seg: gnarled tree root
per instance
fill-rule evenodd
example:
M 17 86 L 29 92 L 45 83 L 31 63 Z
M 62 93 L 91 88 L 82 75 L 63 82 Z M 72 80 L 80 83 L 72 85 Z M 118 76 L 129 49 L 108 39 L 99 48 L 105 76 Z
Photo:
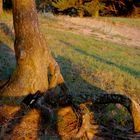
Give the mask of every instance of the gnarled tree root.
M 48 90 L 47 92 L 43 94 L 41 93 L 42 96 L 37 101 L 38 106 L 35 105 L 35 108 L 40 111 L 41 111 L 45 114 L 47 119 L 48 119 L 49 117 L 50 121 L 54 114 L 53 113 L 53 108 L 59 107 L 59 109 L 57 109 L 57 123 L 56 121 L 57 126 L 57 130 L 62 139 L 78 139 L 82 137 L 82 138 L 91 140 L 96 137 L 96 133 L 99 133 L 101 129 L 100 128 L 94 121 L 94 115 L 86 106 L 86 104 L 92 103 L 93 104 L 98 104 L 115 103 L 119 103 L 126 107 L 127 109 L 130 113 L 133 119 L 134 125 L 134 132 L 140 132 L 140 105 L 132 99 L 127 96 L 118 94 L 102 94 L 98 96 L 93 95 L 89 96 L 85 94 L 81 94 L 77 95 L 77 97 L 73 97 L 72 95 L 67 93 L 65 94 L 58 94 L 53 91 L 55 90 Z M 76 112 L 80 110 L 80 117 L 77 117 L 78 112 Z M 65 89 L 66 85 L 61 85 L 61 88 Z M 74 99 L 78 98 L 78 102 Z
M 72 136 L 72 134 L 73 132 L 77 132 L 77 133 L 73 135 L 73 137 L 78 138 L 85 136 L 89 138 L 87 139 L 92 139 L 92 138 L 97 131 L 99 132 L 98 126 L 96 125 L 95 124 L 94 119 L 94 115 L 89 110 L 86 106 L 86 104 L 98 104 L 115 103 L 119 103 L 126 107 L 132 117 L 134 126 L 134 132 L 140 132 L 140 105 L 135 101 L 127 96 L 119 94 L 102 94 L 97 96 L 97 97 L 93 95 L 93 98 L 92 96 L 88 97 L 88 96 L 85 98 L 86 95 L 82 94 L 76 96 L 78 97 L 73 97 L 72 95 L 68 94 L 59 94 L 53 93 L 55 92 L 51 90 L 44 94 L 44 95 L 41 102 L 44 103 L 46 103 L 45 102 L 49 104 L 53 107 L 54 102 L 56 103 L 57 101 L 57 106 L 62 106 L 63 108 L 58 111 L 58 115 L 61 121 L 58 121 L 58 128 L 60 135 L 66 135 Z M 79 110 L 81 111 L 79 116 L 81 117 L 77 118 L 77 114 L 76 112 L 77 110 L 79 114 Z M 75 98 L 79 98 L 80 100 L 77 102 L 76 103 Z M 79 127 L 79 123 L 81 122 L 77 120 L 80 119 L 82 120 L 82 122 Z M 67 130 L 71 133 L 69 133 L 65 130 Z M 61 85 L 62 87 L 65 85 Z M 63 125 L 63 129 L 61 128 Z M 65 123 L 66 127 L 64 125 Z

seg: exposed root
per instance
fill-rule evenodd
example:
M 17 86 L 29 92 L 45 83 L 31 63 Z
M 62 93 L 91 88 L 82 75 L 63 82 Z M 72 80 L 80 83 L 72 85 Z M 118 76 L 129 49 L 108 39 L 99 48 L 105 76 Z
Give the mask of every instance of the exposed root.
M 138 131 L 140 134 L 140 106 L 137 102 L 136 104 L 136 100 L 135 102 L 132 98 L 131 102 L 132 100 L 131 107 L 131 114 L 133 119 L 134 125 L 134 130 L 137 134 Z
M 92 117 L 94 117 L 92 112 L 89 112 L 91 111 L 87 108 L 85 104 L 81 104 L 80 106 L 82 113 L 81 111 L 82 115 L 82 123 L 81 127 L 79 131 L 76 135 L 75 138 L 80 138 L 85 136 L 85 138 L 86 136 L 88 140 L 93 140 L 94 137 L 97 132 L 99 132 L 98 127 L 98 125 L 95 125 L 94 118 Z
M 91 140 L 96 139 L 101 134 L 103 133 L 99 133 L 103 130 L 95 123 L 94 119 L 94 115 L 86 106 L 87 101 L 100 104 L 101 102 L 102 104 L 102 99 L 104 99 L 103 103 L 107 102 L 108 103 L 112 102 L 116 103 L 118 101 L 128 108 L 133 118 L 134 122 L 134 131 L 136 132 L 140 132 L 139 126 L 140 112 L 140 107 L 136 102 L 129 98 L 122 95 L 121 96 L 117 94 L 113 95 L 109 95 L 109 96 L 105 94 L 96 98 L 91 98 L 91 101 L 85 99 L 84 101 L 82 98 L 82 102 L 85 102 L 85 104 L 81 104 L 79 105 L 80 113 L 82 122 L 81 124 L 77 117 L 77 111 L 75 114 L 76 108 L 74 112 L 72 104 L 67 104 L 70 103 L 76 104 L 75 103 L 73 99 L 77 97 L 73 97 L 69 98 L 73 101 L 70 102 L 66 100 L 69 97 L 65 94 L 64 93 L 62 97 L 58 94 L 52 93 L 55 91 L 49 90 L 44 94 L 40 93 L 40 98 L 36 101 L 39 106 L 35 107 L 36 109 L 41 111 L 45 116 L 46 120 L 50 122 L 45 124 L 50 125 L 55 122 L 49 121 L 54 115 L 51 110 L 56 107 L 60 107 L 61 105 L 61 108 L 57 109 L 57 114 L 56 118 L 57 122 L 56 121 L 58 133 L 62 138 L 67 139 L 79 139 L 81 138 Z M 13 138 L 19 137 L 16 134 L 17 130 L 21 131 L 24 127 L 28 126 L 29 125 L 24 126 L 22 121 L 21 126 L 19 122 L 18 126 L 13 129 L 12 135 L 16 135 Z M 39 114 L 35 111 L 34 113 L 34 110 L 32 114 L 34 117 L 36 116 L 35 120 L 39 120 Z M 106 136 L 110 135 L 111 137 L 120 138 L 116 136 L 118 135 L 113 134 L 111 135 L 109 130 L 105 135 Z M 29 118 L 25 115 L 22 120 L 25 118 L 28 118 L 25 122 L 28 123 L 28 120 L 31 116 Z M 33 121 L 34 123 L 34 118 L 30 123 L 32 125 Z M 35 135 L 35 131 L 33 129 L 32 134 L 34 133 Z M 54 108 L 54 101 L 56 106 Z M 1 132 L 3 133 L 3 127 Z M 17 129 L 21 127 L 21 130 Z M 22 138 L 22 135 L 20 135 L 20 138 Z M 123 135 L 119 137 L 123 138 Z M 38 128 L 37 124 L 35 127 Z
M 60 68 L 58 64 L 55 59 L 51 56 L 50 61 L 50 65 L 49 65 L 51 76 L 50 82 L 49 85 L 49 89 L 55 88 L 57 85 L 64 83 L 64 80 L 62 74 L 61 76 Z
M 58 113 L 57 124 L 58 132 L 61 137 L 67 137 L 71 138 L 75 136 L 78 131 L 78 124 L 79 126 L 77 119 L 77 118 L 72 109 L 70 106 L 67 107 L 59 109 L 57 115 Z

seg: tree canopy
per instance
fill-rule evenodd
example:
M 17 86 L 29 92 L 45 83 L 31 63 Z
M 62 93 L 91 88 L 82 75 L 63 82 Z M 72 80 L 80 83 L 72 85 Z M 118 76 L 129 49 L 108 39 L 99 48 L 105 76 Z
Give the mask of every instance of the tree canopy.
M 94 17 L 101 16 L 127 16 L 140 17 L 140 1 L 138 0 L 36 0 L 36 3 L 38 11 L 47 12 L 52 12 L 55 14 L 64 14 L 72 16 L 79 16 L 83 17 L 84 16 L 96 16 Z M 11 0 L 3 0 L 3 5 L 4 9 L 8 9 L 8 10 L 12 7 L 12 3 Z
M 87 16 L 100 16 L 98 15 L 105 16 L 139 16 L 140 14 L 140 2 L 137 0 L 118 0 L 120 1 L 112 0 L 72 0 L 74 1 L 68 0 L 52 0 L 52 5 L 57 11 L 57 13 L 61 12 L 64 14 L 75 15 L 75 13 L 80 16 L 82 11 L 82 15 Z M 74 11 L 76 12 L 73 12 Z

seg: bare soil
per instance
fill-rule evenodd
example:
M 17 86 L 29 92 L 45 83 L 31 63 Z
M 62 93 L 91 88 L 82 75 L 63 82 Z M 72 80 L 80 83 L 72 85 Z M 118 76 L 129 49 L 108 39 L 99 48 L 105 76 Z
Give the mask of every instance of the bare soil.
M 90 18 L 82 18 L 74 17 L 58 16 L 59 22 L 57 22 L 57 27 L 56 29 L 66 30 L 76 33 L 90 36 L 94 36 L 96 39 L 100 40 L 104 40 L 116 43 L 130 47 L 140 47 L 140 38 L 139 40 L 140 34 L 140 29 L 130 27 L 124 24 L 120 24 L 111 22 L 107 19 L 102 20 L 98 19 Z

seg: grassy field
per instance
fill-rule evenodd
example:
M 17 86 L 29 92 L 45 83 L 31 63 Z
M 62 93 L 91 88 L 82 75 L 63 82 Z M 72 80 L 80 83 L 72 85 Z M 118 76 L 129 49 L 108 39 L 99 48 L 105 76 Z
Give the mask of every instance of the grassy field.
M 118 42 L 116 43 L 112 41 L 98 38 L 93 34 L 85 34 L 85 32 L 78 32 L 86 28 L 88 32 L 88 28 L 91 29 L 90 25 L 81 25 L 84 19 L 78 19 L 78 24 L 71 23 L 71 17 L 64 17 L 46 16 L 39 15 L 39 19 L 41 31 L 46 37 L 47 42 L 54 56 L 58 62 L 61 68 L 62 73 L 70 89 L 73 94 L 82 93 L 92 94 L 109 93 L 117 93 L 126 94 L 136 99 L 140 104 L 140 46 L 133 44 L 133 47 L 130 47 L 124 44 Z M 116 109 L 116 113 L 111 112 L 117 107 L 112 104 L 105 109 L 109 112 L 104 115 L 104 116 L 99 118 L 104 122 L 106 122 L 114 116 L 114 120 L 120 124 L 123 125 L 127 123 L 127 115 L 125 110 L 123 109 L 120 111 Z M 114 18 L 107 18 L 107 20 L 111 26 L 118 26 L 113 22 L 125 25 L 131 28 L 140 28 L 140 19 Z M 3 42 L 9 47 L 13 49 L 13 36 L 6 34 L 0 29 L 0 37 L 1 47 Z M 9 26 L 12 31 L 12 27 L 13 28 L 11 15 L 4 14 L 0 19 L 0 22 L 4 22 Z M 11 71 L 14 69 L 10 68 L 16 66 L 12 63 L 8 63 Z M 96 21 L 100 21 L 104 22 L 105 18 L 101 18 Z M 95 28 L 91 30 L 94 32 Z M 95 31 L 98 32 L 99 28 Z M 2 62 L 2 56 L 0 61 Z M 122 41 L 125 37 L 124 35 Z M 2 55 L 1 51 L 0 55 Z
M 108 92 L 117 92 L 132 95 L 139 95 L 140 87 L 139 88 L 140 76 L 140 48 L 136 47 L 131 48 L 124 45 L 119 45 L 119 44 L 104 40 L 100 41 L 93 35 L 78 34 L 69 30 L 64 27 L 67 25 L 61 25 L 61 28 L 57 28 L 56 26 L 59 25 L 59 19 L 54 17 L 49 19 L 45 18 L 41 18 L 40 21 L 41 25 L 41 29 L 44 34 L 47 38 L 48 44 L 52 51 L 54 55 L 60 64 L 65 78 L 71 87 L 72 86 L 73 91 L 80 92 L 86 92 L 91 89 L 89 89 L 81 85 L 83 80 L 86 83 L 97 87 Z M 63 60 L 65 62 L 62 65 Z
M 130 27 L 140 29 L 140 19 L 138 18 L 129 18 L 117 17 L 113 18 L 115 17 L 107 17 L 109 18 L 104 18 L 106 21 L 106 19 L 111 22 L 113 23 L 111 24 L 120 24 L 130 26 Z M 100 19 L 103 20 L 103 18 Z

